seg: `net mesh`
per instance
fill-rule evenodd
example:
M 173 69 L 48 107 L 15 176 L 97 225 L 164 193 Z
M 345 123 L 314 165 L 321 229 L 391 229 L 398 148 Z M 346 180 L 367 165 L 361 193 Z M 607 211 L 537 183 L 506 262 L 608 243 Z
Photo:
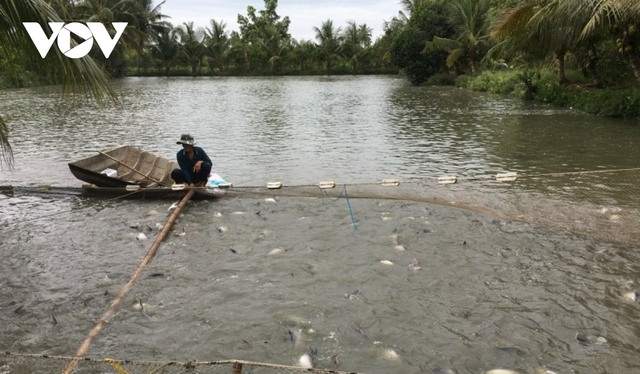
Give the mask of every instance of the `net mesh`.
M 524 222 L 543 228 L 558 230 L 596 239 L 629 244 L 639 244 L 640 201 L 639 197 L 640 169 L 626 169 L 583 172 L 509 176 L 497 179 L 496 175 L 470 178 L 437 178 L 403 181 L 386 181 L 373 183 L 343 184 L 328 182 L 311 185 L 281 186 L 277 183 L 261 186 L 232 187 L 227 194 L 233 197 L 289 197 L 393 199 L 438 204 L 479 212 L 500 219 Z M 317 372 L 348 373 L 334 370 L 330 371 L 236 360 L 208 362 L 149 362 L 48 356 L 10 353 L 0 353 L 0 373 L 6 374 L 64 372 L 70 363 L 74 363 L 73 373 L 263 373 L 267 374 L 280 373 Z M 82 189 L 46 186 L 30 187 L 6 187 L 0 187 L 0 193 L 8 194 L 23 193 L 29 194 L 80 195 Z M 136 197 L 136 193 L 127 193 L 115 198 Z
M 509 175 L 498 178 L 494 176 L 467 178 L 457 178 L 454 183 L 445 183 L 445 178 L 414 181 L 385 181 L 378 183 L 336 185 L 332 188 L 321 188 L 317 185 L 282 187 L 278 189 L 269 189 L 263 186 L 233 188 L 231 192 L 237 196 L 311 197 L 391 199 L 432 203 L 475 211 L 500 219 L 524 222 L 540 227 L 566 231 L 579 235 L 616 242 L 635 244 L 639 243 L 637 223 L 640 216 L 640 199 L 637 198 L 640 180 L 640 169 L 550 174 L 513 177 Z
M 187 373 L 240 374 L 309 373 L 315 373 L 358 374 L 353 372 L 317 369 L 310 369 L 299 367 L 238 360 L 204 361 L 190 361 L 186 362 L 170 361 L 163 362 L 157 361 L 139 361 L 119 360 L 107 358 L 103 359 L 39 355 L 2 352 L 0 356 L 0 372 L 16 374 L 51 373 L 63 373 L 68 367 L 73 362 L 73 373 L 83 374 L 96 373 L 141 374 L 168 374 Z

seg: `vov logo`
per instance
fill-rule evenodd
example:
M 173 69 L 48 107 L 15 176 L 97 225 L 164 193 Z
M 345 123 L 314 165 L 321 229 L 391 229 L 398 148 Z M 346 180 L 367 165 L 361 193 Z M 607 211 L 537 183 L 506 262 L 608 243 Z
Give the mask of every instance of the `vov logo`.
M 37 49 L 42 57 L 45 58 L 57 37 L 58 47 L 63 54 L 70 58 L 77 59 L 86 56 L 92 49 L 94 38 L 106 58 L 108 58 L 122 35 L 128 23 L 126 22 L 114 22 L 112 24 L 117 33 L 112 39 L 103 23 L 93 22 L 87 22 L 86 25 L 75 22 L 64 25 L 64 22 L 48 22 L 52 32 L 51 36 L 47 37 L 41 25 L 35 22 L 22 22 Z M 71 32 L 85 40 L 71 49 Z

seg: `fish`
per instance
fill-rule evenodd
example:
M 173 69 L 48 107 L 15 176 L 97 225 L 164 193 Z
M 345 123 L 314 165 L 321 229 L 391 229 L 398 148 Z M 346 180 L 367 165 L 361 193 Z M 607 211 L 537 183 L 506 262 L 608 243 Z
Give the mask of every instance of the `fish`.
M 270 255 L 274 255 L 279 254 L 285 251 L 281 248 L 276 248 L 272 250 L 267 254 Z
M 136 239 L 140 241 L 142 241 L 147 240 L 147 236 L 143 233 L 141 233 L 137 235 Z
M 623 298 L 626 300 L 635 302 L 638 298 L 638 292 L 634 291 L 630 292 L 628 292 L 623 295 Z
M 178 233 L 175 233 L 176 236 L 183 236 L 187 233 L 186 232 L 185 228 L 182 228 L 182 231 Z
M 536 368 L 535 370 L 535 374 L 558 374 L 554 371 L 548 370 L 544 368 Z
M 175 202 L 167 209 L 167 211 L 171 211 L 177 208 L 179 204 L 179 201 Z
M 585 345 L 589 345 L 594 343 L 598 344 L 602 344 L 607 342 L 605 338 L 604 337 L 600 337 L 589 335 L 582 333 L 576 333 L 575 338 L 580 343 Z
M 229 229 L 225 226 L 218 226 L 217 229 L 219 232 L 227 232 L 228 230 Z
M 414 258 L 410 263 L 408 266 L 408 269 L 411 271 L 413 271 L 421 269 L 421 267 L 417 265 L 419 265 L 418 260 Z
M 390 348 L 386 348 L 383 352 L 383 357 L 388 360 L 394 361 L 399 359 L 400 357 L 395 350 L 394 350 Z
M 349 299 L 352 300 L 358 299 L 358 298 L 360 294 L 361 293 L 359 289 L 357 289 L 350 293 L 345 293 L 344 297 Z
M 394 248 L 395 250 L 400 251 L 404 251 L 407 249 L 402 245 L 396 245 Z
M 357 333 L 366 339 L 369 339 L 365 332 L 355 323 L 352 323 L 348 326 L 352 329 Z
M 298 330 L 288 330 L 289 338 L 291 342 L 295 345 L 297 345 L 301 340 L 301 336 L 302 330 L 300 329 L 296 329 Z
M 338 366 L 339 364 L 338 357 L 339 357 L 341 353 L 336 353 L 329 358 L 331 362 L 332 362 L 334 366 Z
M 308 369 L 313 369 L 314 367 L 314 363 L 312 357 L 307 353 L 305 353 L 299 358 L 298 363 L 301 367 Z
M 273 198 L 267 198 L 263 200 L 265 201 L 264 202 L 272 203 L 276 203 L 278 201 Z
M 381 260 L 380 263 L 386 265 L 393 265 L 393 262 L 392 262 L 388 260 Z
M 506 346 L 508 347 L 496 347 L 496 349 L 505 352 L 518 354 L 516 355 L 523 357 L 527 356 L 527 353 L 521 349 L 517 347 L 512 347 Z
M 524 316 L 518 315 L 514 315 L 513 318 L 516 322 L 532 329 L 539 329 L 542 327 L 537 322 L 530 318 Z
M 444 369 L 438 366 L 437 366 L 432 370 L 433 374 L 455 374 L 455 372 L 453 370 L 449 369 Z
M 52 313 L 51 316 L 50 314 L 51 322 L 54 324 L 52 325 L 57 325 L 58 322 L 56 318 Z
M 146 304 L 142 302 L 141 298 L 137 298 L 136 301 L 136 302 L 133 307 L 134 310 L 138 310 L 146 317 L 150 319 L 150 317 L 147 313 L 146 311 L 147 309 L 147 304 Z

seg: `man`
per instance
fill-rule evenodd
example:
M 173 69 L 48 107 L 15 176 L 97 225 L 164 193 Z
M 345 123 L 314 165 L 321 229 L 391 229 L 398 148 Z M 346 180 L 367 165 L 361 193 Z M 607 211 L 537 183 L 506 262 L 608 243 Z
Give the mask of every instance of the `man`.
M 189 187 L 201 186 L 205 185 L 211 171 L 212 163 L 204 150 L 200 147 L 196 147 L 194 138 L 189 134 L 182 134 L 180 140 L 175 144 L 181 144 L 184 148 L 177 153 L 177 161 L 180 167 L 179 169 L 174 169 L 171 174 L 172 179 L 178 184 L 188 184 Z

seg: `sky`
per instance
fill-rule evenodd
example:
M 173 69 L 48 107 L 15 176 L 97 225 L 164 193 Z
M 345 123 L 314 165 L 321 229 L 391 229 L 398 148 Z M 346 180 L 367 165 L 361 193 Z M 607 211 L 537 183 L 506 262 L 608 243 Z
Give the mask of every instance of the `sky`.
M 383 22 L 391 20 L 402 8 L 398 0 L 279 0 L 277 5 L 276 12 L 281 18 L 288 16 L 290 20 L 289 32 L 291 36 L 299 41 L 303 39 L 315 41 L 315 33 L 313 27 L 320 28 L 322 23 L 328 19 L 332 20 L 335 27 L 340 27 L 345 30 L 348 21 L 354 21 L 359 25 L 364 23 L 372 29 L 372 41 L 383 34 L 382 28 Z M 181 25 L 185 22 L 193 21 L 195 27 L 210 27 L 210 20 L 225 21 L 227 31 L 240 30 L 236 20 L 239 13 L 247 17 L 247 7 L 251 4 L 256 10 L 256 15 L 265 8 L 265 0 L 166 0 L 160 9 L 162 13 L 172 17 L 167 20 L 175 26 Z M 160 0 L 156 0 L 154 4 L 160 4 Z

